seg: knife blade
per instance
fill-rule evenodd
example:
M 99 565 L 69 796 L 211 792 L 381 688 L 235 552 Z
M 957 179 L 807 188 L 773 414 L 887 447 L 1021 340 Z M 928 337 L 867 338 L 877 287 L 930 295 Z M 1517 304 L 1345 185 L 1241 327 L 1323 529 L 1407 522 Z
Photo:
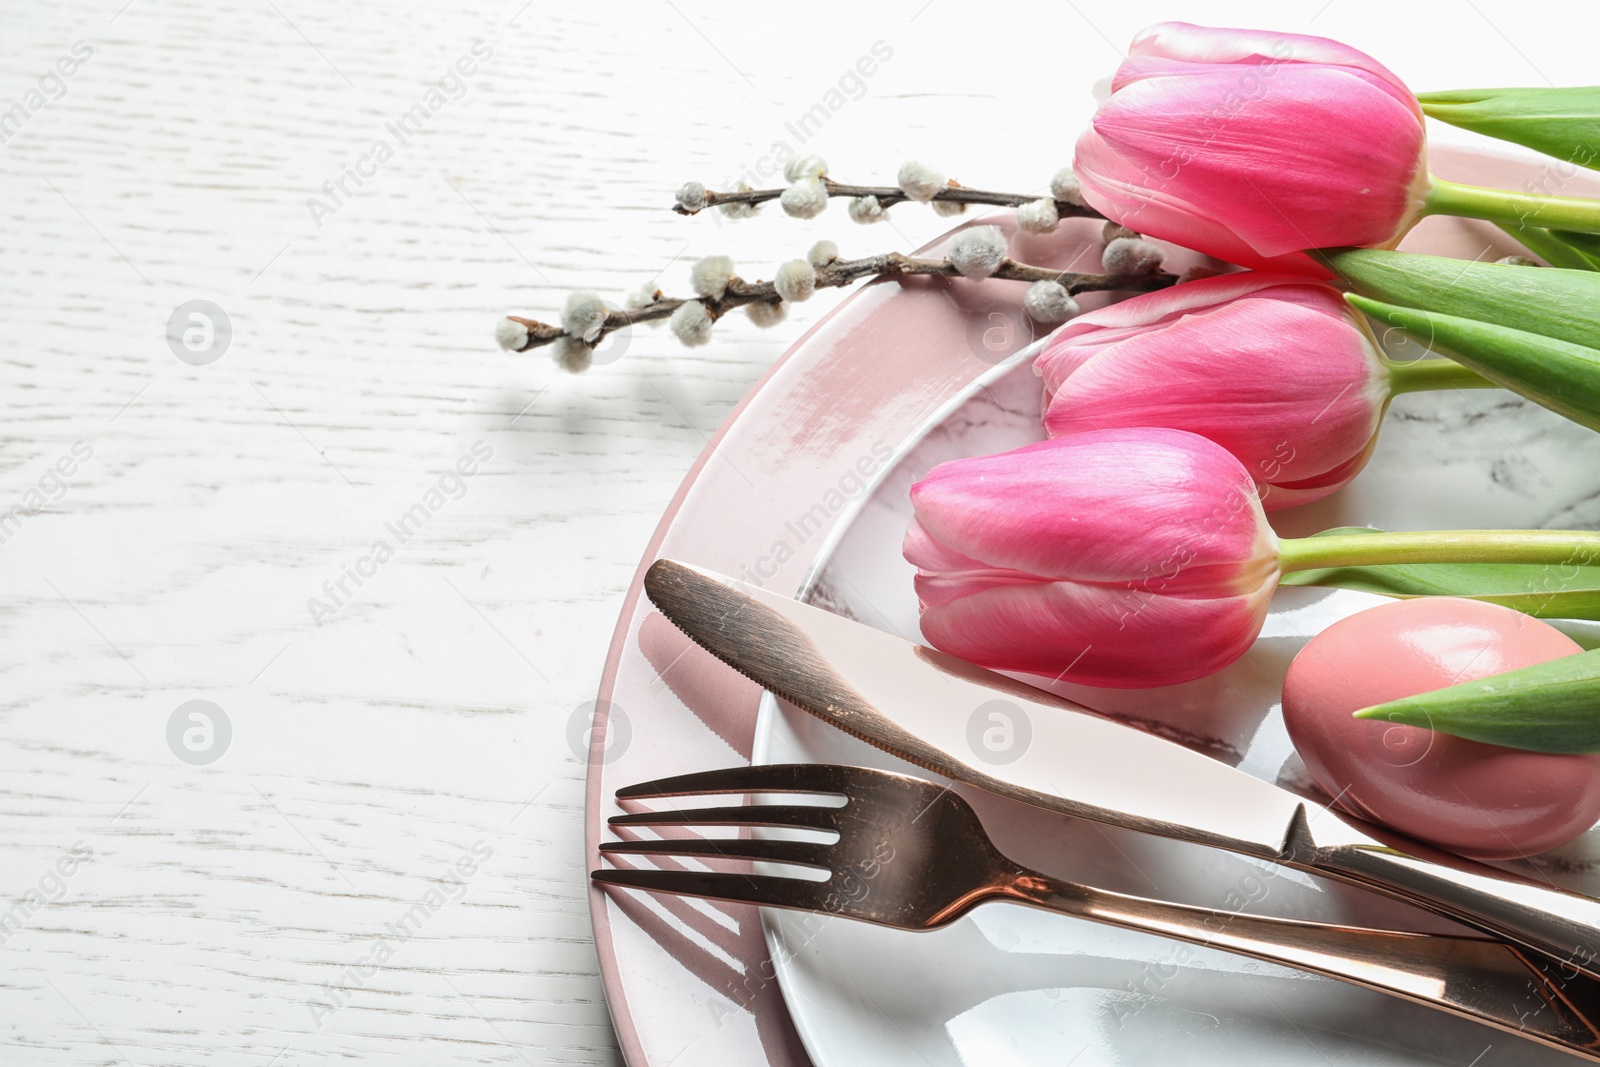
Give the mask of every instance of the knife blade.
M 1183 746 L 1095 714 L 1088 709 L 954 657 L 817 608 L 681 562 L 659 559 L 645 573 L 648 599 L 696 643 L 761 686 L 859 739 L 942 776 L 1047 810 L 1262 858 L 1380 891 L 1507 938 L 1600 978 L 1600 902 L 1446 853 L 1374 828 L 1329 806 L 1315 813 L 1315 835 L 1302 797 Z

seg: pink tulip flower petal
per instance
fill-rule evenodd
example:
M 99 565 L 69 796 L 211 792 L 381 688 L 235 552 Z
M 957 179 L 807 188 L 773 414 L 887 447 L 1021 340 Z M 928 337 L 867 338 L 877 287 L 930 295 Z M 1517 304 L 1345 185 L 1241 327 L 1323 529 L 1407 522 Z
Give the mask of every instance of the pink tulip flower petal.
M 1300 63 L 1347 67 L 1368 73 L 1392 88 L 1394 97 L 1421 117 L 1420 106 L 1403 81 L 1370 55 L 1331 39 L 1313 36 L 1242 29 L 1208 28 L 1177 21 L 1153 25 L 1140 32 L 1133 41 L 1124 68 L 1129 70 L 1128 80 L 1138 77 L 1139 62 L 1151 56 L 1189 62 L 1227 64 Z M 1124 74 L 1120 70 L 1112 88 L 1117 89 Z
M 1051 349 L 1039 356 L 1041 370 L 1054 395 L 1044 423 L 1052 436 L 1113 427 L 1165 426 L 1194 432 L 1217 443 L 1242 460 L 1258 482 L 1271 483 L 1304 481 L 1342 465 L 1374 437 L 1388 392 L 1387 377 L 1360 333 L 1337 311 L 1332 315 L 1289 300 L 1245 297 L 1186 317 L 1101 351 L 1085 362 L 1052 359 Z M 1309 290 L 1343 307 L 1333 290 L 1280 286 L 1269 293 Z M 1285 338 L 1293 338 L 1292 347 L 1277 353 Z
M 1263 509 L 1273 511 L 1311 503 L 1329 496 L 1350 482 L 1366 466 L 1377 446 L 1378 436 L 1374 434 L 1363 449 L 1342 464 L 1313 477 L 1294 482 L 1275 482 L 1262 487 Z
M 1172 319 L 1186 312 L 1209 307 L 1275 286 L 1287 284 L 1302 285 L 1306 280 L 1301 274 L 1253 271 L 1219 275 L 1159 290 L 1105 306 L 1072 319 L 1052 335 L 1052 344 L 1083 334 L 1106 335 L 1111 342 L 1141 331 L 1145 327 Z M 1113 330 L 1126 330 L 1126 334 L 1113 334 Z
M 1392 247 L 1421 215 L 1431 180 L 1425 165 L 1425 137 L 1420 106 L 1402 81 L 1366 53 L 1317 37 L 1163 23 L 1141 32 L 1087 132 L 1079 139 L 1075 161 L 1085 199 L 1107 216 L 1148 236 L 1168 240 L 1243 266 L 1301 271 L 1324 279 L 1330 275 L 1301 251 L 1339 245 Z
M 1102 106 L 1093 119 L 1094 130 L 1116 154 L 1191 204 L 1202 217 L 1224 224 L 1259 256 L 1274 256 L 1337 244 L 1389 245 L 1421 207 L 1411 189 L 1423 156 L 1423 128 L 1411 111 L 1359 73 L 1339 68 L 1290 66 L 1279 69 L 1267 96 L 1229 111 L 1225 101 L 1237 96 L 1237 73 L 1211 67 L 1183 77 L 1155 78 L 1129 83 Z M 1146 225 L 1143 233 L 1177 240 Z M 1388 131 L 1386 136 L 1367 136 L 1370 130 Z
M 1224 564 L 1241 571 L 1247 561 L 1276 557 L 1276 542 L 1265 522 L 1253 481 L 1236 459 L 1213 443 L 1178 430 L 1136 428 L 1099 431 L 1046 441 L 1005 454 L 940 464 L 911 490 L 917 519 L 926 535 L 949 550 L 1001 571 L 1015 571 L 1044 578 L 1097 582 L 1127 582 L 1152 577 L 1172 568 Z
M 1034 362 L 1047 398 L 1043 419 L 1051 436 L 1122 427 L 1165 426 L 1196 433 L 1222 445 L 1245 465 L 1262 489 L 1265 509 L 1274 510 L 1326 496 L 1358 474 L 1370 452 L 1389 397 L 1389 376 L 1365 324 L 1333 288 L 1292 274 L 1246 272 L 1210 278 L 1145 295 L 1080 316 L 1057 331 Z
M 921 619 L 924 636 L 942 651 L 997 669 L 1012 670 L 1108 688 L 1150 687 L 1177 684 L 1215 672 L 1244 654 L 1259 631 L 1268 593 L 1212 599 L 1180 599 L 1131 590 L 1072 584 L 1035 582 L 984 590 L 925 611 Z
M 1280 575 L 1277 539 L 1265 522 L 1251 477 L 1231 454 L 1204 438 L 1174 429 L 1133 428 L 1086 432 L 991 456 L 940 464 L 911 490 L 916 516 L 907 533 L 903 553 L 914 564 L 924 635 L 935 647 L 989 667 L 1023 671 L 1103 686 L 1138 687 L 1173 684 L 1216 671 L 1243 653 L 1257 633 Z
M 1316 278 L 1331 278 L 1333 272 L 1300 252 L 1279 256 L 1263 256 L 1227 227 L 1172 192 L 1168 165 L 1149 172 L 1120 155 L 1092 127 L 1077 141 L 1074 165 L 1086 201 L 1106 216 L 1144 234 L 1205 253 L 1223 261 L 1264 271 L 1289 271 Z

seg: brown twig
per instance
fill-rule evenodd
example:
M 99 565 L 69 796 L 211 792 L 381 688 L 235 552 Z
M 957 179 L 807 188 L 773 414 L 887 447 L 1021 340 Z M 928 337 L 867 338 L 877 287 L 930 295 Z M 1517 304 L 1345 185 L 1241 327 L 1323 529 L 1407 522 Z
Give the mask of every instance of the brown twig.
M 702 303 L 714 320 L 734 308 L 755 303 L 777 303 L 781 300 L 773 281 L 751 282 L 735 277 L 728 282 L 724 296 L 715 300 L 703 297 L 681 298 L 660 297 L 646 307 L 633 310 L 608 310 L 598 332 L 587 340 L 594 345 L 610 333 L 638 323 L 668 318 L 677 308 L 693 300 Z M 1172 286 L 1179 276 L 1159 271 L 1136 275 L 1107 275 L 1055 270 L 1023 264 L 1005 257 L 992 277 L 1023 282 L 1052 281 L 1063 285 L 1071 295 L 1095 291 L 1148 292 Z M 854 260 L 836 260 L 816 269 L 815 288 L 844 287 L 866 277 L 940 276 L 957 278 L 961 274 L 948 259 L 925 259 L 893 252 Z M 565 335 L 563 327 L 513 315 L 506 318 L 528 329 L 528 340 L 516 351 L 524 351 L 553 343 Z
M 1046 197 L 988 191 L 968 188 L 952 182 L 934 194 L 933 200 L 950 202 L 1015 208 Z M 913 199 L 897 186 L 864 186 L 839 183 L 825 177 L 820 180 L 829 197 L 875 197 L 884 209 Z M 691 210 L 680 203 L 674 205 L 673 210 L 682 215 L 693 215 L 706 208 L 738 203 L 755 205 L 780 198 L 785 190 L 781 188 L 730 192 L 704 191 L 705 207 Z M 1054 200 L 1059 217 L 1081 217 L 1102 219 L 1106 217 L 1091 207 L 1072 201 Z

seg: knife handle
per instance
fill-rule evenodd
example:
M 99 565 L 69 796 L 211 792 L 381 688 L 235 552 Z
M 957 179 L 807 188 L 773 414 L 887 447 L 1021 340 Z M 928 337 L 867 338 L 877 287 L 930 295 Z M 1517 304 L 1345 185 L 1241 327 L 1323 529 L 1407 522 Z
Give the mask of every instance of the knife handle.
M 1390 895 L 1502 937 L 1533 950 L 1569 969 L 1600 978 L 1600 900 L 1532 881 L 1480 863 L 1442 853 L 1425 858 L 1357 832 L 1337 845 L 1316 845 L 1303 823 L 1298 843 L 1291 834 L 1290 851 L 1293 865 Z

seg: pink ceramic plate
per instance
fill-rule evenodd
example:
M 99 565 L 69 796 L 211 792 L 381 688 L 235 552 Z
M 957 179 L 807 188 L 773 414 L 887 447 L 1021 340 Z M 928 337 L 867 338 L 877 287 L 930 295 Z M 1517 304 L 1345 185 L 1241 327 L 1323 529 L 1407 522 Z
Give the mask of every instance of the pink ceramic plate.
M 684 559 L 787 594 L 796 593 L 853 507 L 927 428 L 958 408 L 973 384 L 1034 340 L 1033 327 L 1020 311 L 1021 284 L 918 279 L 866 286 L 805 334 L 744 399 L 693 467 L 667 510 L 639 569 L 661 555 Z M 758 912 L 752 908 L 591 890 L 591 909 L 601 971 L 619 1042 L 630 1064 L 719 1063 L 786 1066 L 810 1062 L 785 1004 Z M 602 866 L 596 848 L 607 817 L 618 812 L 614 790 L 645 779 L 750 762 L 761 691 L 693 646 L 643 598 L 637 576 L 627 598 L 604 670 L 586 800 L 586 864 Z M 1004 217 L 1016 259 L 1083 271 L 1097 264 L 1100 223 L 1069 219 L 1054 235 L 1019 235 Z M 1430 218 L 1405 243 L 1408 249 L 1482 260 L 1521 250 L 1491 226 Z M 1537 169 L 1526 161 L 1435 148 L 1434 170 L 1448 179 L 1517 188 Z M 1296 512 L 1286 512 L 1280 528 L 1298 534 Z M 1167 263 L 1178 271 L 1194 261 L 1179 251 Z M 1486 525 L 1467 507 L 1462 525 Z

